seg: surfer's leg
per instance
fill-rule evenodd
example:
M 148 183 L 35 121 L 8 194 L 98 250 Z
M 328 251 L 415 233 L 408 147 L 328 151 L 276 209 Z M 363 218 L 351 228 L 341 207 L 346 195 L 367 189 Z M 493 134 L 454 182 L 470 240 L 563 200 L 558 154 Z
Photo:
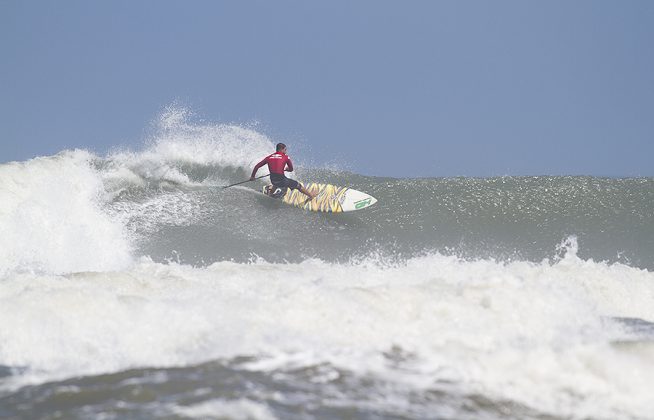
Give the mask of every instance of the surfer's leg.
M 317 194 L 312 193 L 303 186 L 303 185 L 296 181 L 291 179 L 288 179 L 287 184 L 289 189 L 298 189 L 298 190 L 312 199 L 316 197 Z
M 301 184 L 299 189 L 302 193 L 306 195 L 312 199 L 314 199 L 315 198 L 317 194 L 312 193 L 303 186 Z

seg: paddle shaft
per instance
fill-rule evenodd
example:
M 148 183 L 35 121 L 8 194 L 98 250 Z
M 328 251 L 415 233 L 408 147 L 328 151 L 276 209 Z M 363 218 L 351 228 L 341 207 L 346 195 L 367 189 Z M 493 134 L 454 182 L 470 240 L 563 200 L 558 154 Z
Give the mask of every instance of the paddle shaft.
M 271 174 L 267 174 L 254 178 L 255 179 L 250 179 L 236 183 L 221 187 L 223 188 L 223 189 L 238 185 L 246 183 L 254 180 L 263 178 L 268 176 Z

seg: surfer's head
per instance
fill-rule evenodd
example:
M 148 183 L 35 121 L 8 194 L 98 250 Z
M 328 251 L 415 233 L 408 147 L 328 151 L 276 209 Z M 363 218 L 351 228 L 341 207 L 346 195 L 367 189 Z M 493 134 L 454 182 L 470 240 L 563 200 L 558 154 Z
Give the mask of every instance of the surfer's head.
M 278 152 L 285 153 L 286 151 L 286 145 L 282 143 L 278 143 L 276 146 L 276 151 Z

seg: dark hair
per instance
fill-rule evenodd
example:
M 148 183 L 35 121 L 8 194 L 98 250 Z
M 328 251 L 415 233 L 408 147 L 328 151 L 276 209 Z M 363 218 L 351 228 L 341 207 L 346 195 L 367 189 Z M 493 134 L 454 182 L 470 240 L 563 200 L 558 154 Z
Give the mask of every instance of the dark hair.
M 278 143 L 276 146 L 276 151 L 278 152 L 287 147 L 286 146 L 286 145 L 282 143 Z

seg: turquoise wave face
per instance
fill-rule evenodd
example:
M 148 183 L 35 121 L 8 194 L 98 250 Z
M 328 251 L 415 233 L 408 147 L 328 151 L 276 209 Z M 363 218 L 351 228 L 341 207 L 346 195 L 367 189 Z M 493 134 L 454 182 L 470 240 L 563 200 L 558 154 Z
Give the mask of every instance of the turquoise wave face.
M 598 261 L 621 262 L 644 268 L 654 269 L 654 178 L 620 179 L 584 177 L 524 177 L 401 179 L 367 177 L 350 173 L 321 170 L 304 171 L 298 178 L 303 181 L 317 181 L 347 186 L 367 193 L 380 200 L 375 206 L 352 214 L 330 215 L 310 213 L 264 199 L 255 192 L 259 184 L 224 190 L 206 184 L 206 180 L 221 178 L 226 182 L 241 179 L 244 175 L 240 169 L 226 175 L 224 168 L 189 168 L 188 173 L 201 187 L 182 185 L 139 189 L 108 204 L 109 208 L 128 211 L 128 226 L 139 239 L 140 253 L 160 259 L 170 258 L 174 249 L 175 257 L 195 264 L 209 263 L 226 259 L 243 261 L 256 256 L 271 261 L 299 261 L 313 256 L 330 261 L 342 261 L 365 256 L 373 252 L 395 260 L 435 251 L 467 258 L 486 258 L 539 261 L 560 256 L 559 245 L 569 237 L 577 237 L 581 257 Z M 185 203 L 196 208 L 187 212 L 166 213 Z

